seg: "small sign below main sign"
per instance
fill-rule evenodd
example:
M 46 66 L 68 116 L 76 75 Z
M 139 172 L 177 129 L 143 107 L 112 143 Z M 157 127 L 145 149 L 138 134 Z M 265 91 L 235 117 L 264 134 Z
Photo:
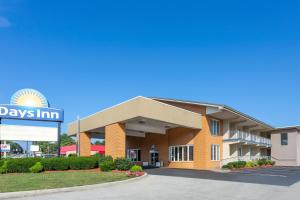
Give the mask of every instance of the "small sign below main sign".
M 10 152 L 10 144 L 1 144 L 0 147 L 1 152 Z

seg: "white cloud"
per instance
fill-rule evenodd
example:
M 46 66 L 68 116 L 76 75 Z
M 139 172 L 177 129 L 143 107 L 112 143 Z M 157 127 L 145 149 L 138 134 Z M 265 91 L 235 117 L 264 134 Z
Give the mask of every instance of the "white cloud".
M 1 16 L 0 17 L 0 28 L 3 27 L 7 27 L 11 26 L 11 23 L 5 18 Z

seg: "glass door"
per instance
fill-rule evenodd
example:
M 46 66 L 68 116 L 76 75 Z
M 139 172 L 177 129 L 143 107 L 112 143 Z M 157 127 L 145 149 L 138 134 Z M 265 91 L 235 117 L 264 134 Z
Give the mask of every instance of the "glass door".
M 151 152 L 150 155 L 150 163 L 152 166 L 156 166 L 156 163 L 159 162 L 159 156 L 158 152 Z

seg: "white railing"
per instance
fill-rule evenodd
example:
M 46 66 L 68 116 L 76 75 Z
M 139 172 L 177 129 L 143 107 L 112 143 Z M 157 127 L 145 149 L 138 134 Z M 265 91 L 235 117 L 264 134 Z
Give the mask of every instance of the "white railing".
M 249 132 L 238 130 L 231 130 L 230 133 L 230 137 L 227 139 L 224 140 L 243 140 L 247 142 L 250 142 L 258 144 L 258 145 L 271 146 L 271 140 L 268 138 L 263 137 L 253 134 Z

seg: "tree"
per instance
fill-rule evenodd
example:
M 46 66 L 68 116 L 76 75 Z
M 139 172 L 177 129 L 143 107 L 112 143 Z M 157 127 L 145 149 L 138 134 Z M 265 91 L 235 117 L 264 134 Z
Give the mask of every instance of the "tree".
M 7 144 L 10 144 L 10 153 L 15 153 L 13 154 L 19 153 L 23 153 L 23 149 L 20 144 L 19 144 L 15 142 L 7 141 Z
M 39 145 L 40 149 L 40 151 L 44 154 L 56 154 L 58 146 L 56 142 L 38 142 L 35 144 Z M 75 144 L 76 142 L 70 137 L 66 134 L 65 133 L 60 135 L 61 146 L 65 146 Z
M 44 154 L 56 154 L 57 152 L 57 143 L 55 142 L 38 142 L 35 144 L 39 145 L 40 149 L 40 151 Z
M 72 138 L 66 134 L 64 134 L 66 133 L 62 134 L 60 138 L 61 140 L 61 146 L 64 146 L 76 144 L 76 143 L 73 138 Z
M 97 140 L 97 141 L 93 143 L 96 145 L 105 145 L 105 141 L 103 140 L 99 141 L 101 140 Z

